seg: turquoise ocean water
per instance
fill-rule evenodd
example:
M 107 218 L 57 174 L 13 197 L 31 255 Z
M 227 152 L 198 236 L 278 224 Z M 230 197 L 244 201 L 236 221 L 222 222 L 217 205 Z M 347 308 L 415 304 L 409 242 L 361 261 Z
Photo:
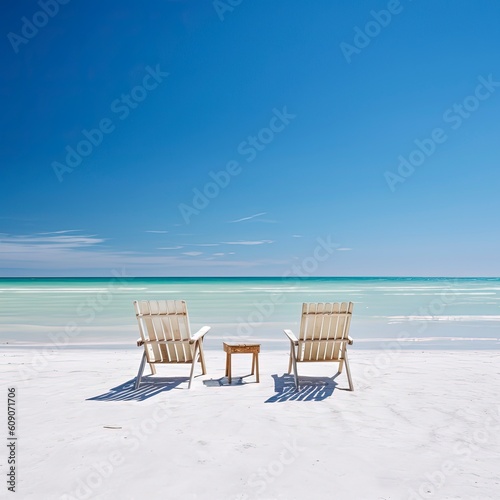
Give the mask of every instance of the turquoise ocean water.
M 134 347 L 138 331 L 132 303 L 134 299 L 183 299 L 187 301 L 193 333 L 201 325 L 211 325 L 212 329 L 206 338 L 206 348 L 220 348 L 222 341 L 260 342 L 267 348 L 288 348 L 283 328 L 298 331 L 302 303 L 352 301 L 355 308 L 350 332 L 358 348 L 389 348 L 393 346 L 405 349 L 496 349 L 500 348 L 500 278 L 232 278 L 117 278 L 52 278 L 0 279 L 0 344 L 69 346 L 100 345 Z

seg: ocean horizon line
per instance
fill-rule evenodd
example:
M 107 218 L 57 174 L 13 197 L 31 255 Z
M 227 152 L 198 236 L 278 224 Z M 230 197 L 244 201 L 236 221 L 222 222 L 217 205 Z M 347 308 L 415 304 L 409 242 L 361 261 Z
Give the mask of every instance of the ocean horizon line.
M 447 280 L 454 279 L 459 280 L 476 279 L 493 280 L 500 279 L 500 276 L 401 276 L 389 276 L 362 275 L 356 276 L 300 276 L 296 275 L 292 276 L 118 276 L 110 275 L 108 276 L 0 276 L 0 280 L 52 280 L 65 279 L 92 280 L 116 278 L 125 279 L 152 280 L 160 279 L 175 280 L 252 280 L 278 279 L 287 281 L 298 280 L 322 280 L 326 279 L 333 280 L 376 279 L 418 279 Z

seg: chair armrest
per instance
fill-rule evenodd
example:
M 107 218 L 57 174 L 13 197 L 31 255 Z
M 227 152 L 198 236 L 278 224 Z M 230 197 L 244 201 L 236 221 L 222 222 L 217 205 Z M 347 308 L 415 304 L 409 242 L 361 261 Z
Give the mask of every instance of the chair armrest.
M 353 339 L 349 336 L 347 336 L 349 346 L 350 345 L 354 344 L 353 343 Z
M 297 346 L 298 344 L 298 340 L 292 331 L 290 330 L 285 329 L 284 332 L 285 334 L 294 345 Z
M 137 346 L 139 347 L 143 345 L 144 343 L 144 342 L 142 338 L 138 338 L 140 339 L 137 339 Z
M 204 336 L 211 328 L 210 326 L 203 326 L 202 328 L 191 337 L 190 342 L 191 344 L 194 343 L 200 339 L 202 339 Z

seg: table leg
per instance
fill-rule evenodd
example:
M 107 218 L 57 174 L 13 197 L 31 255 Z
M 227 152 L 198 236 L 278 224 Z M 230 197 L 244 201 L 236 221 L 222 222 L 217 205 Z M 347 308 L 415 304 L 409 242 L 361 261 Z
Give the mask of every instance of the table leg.
M 228 381 L 230 385 L 231 383 L 231 353 L 228 353 Z
M 259 369 L 258 358 L 259 354 L 257 353 L 255 353 L 254 356 L 255 356 L 255 360 L 256 376 L 256 382 L 258 383 L 260 382 L 259 377 Z

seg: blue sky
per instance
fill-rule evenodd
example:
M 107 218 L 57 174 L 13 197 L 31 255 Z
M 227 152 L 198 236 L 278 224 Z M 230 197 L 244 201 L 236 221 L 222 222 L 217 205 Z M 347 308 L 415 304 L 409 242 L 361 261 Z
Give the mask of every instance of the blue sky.
M 401 0 L 356 2 L 233 0 L 207 1 L 111 1 L 93 5 L 75 0 L 7 1 L 0 21 L 3 33 L 1 91 L 0 276 L 108 276 L 118 269 L 132 276 L 281 276 L 287 274 L 341 276 L 499 276 L 500 235 L 498 228 L 500 169 L 500 59 L 499 2 Z

